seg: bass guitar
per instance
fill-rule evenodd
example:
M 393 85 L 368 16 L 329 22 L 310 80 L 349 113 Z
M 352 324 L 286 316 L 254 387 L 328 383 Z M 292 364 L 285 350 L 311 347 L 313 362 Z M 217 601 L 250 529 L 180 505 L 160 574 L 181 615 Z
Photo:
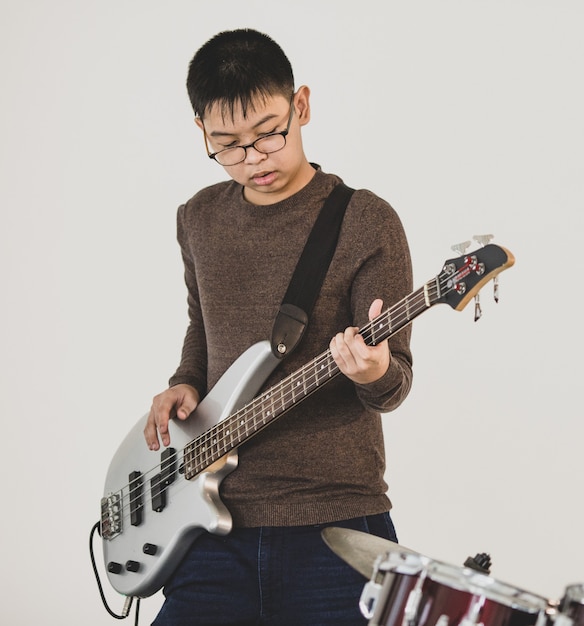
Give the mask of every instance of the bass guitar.
M 280 361 L 272 353 L 269 340 L 252 345 L 230 367 L 186 421 L 172 420 L 169 426 L 172 445 L 161 452 L 152 452 L 146 446 L 143 435 L 147 414 L 134 426 L 117 450 L 107 472 L 101 507 L 100 531 L 108 579 L 115 590 L 126 596 L 145 597 L 152 595 L 162 587 L 198 535 L 205 531 L 222 535 L 229 533 L 232 526 L 230 513 L 220 499 L 219 489 L 223 478 L 237 468 L 237 448 L 339 373 L 330 351 L 326 351 L 275 385 L 257 395 L 268 377 Z M 441 272 L 421 287 L 386 310 L 359 331 L 368 345 L 373 345 L 388 338 L 409 324 L 420 314 L 438 303 L 446 303 L 456 310 L 462 310 L 487 282 L 514 263 L 513 254 L 501 247 L 489 244 L 471 253 L 446 261 Z

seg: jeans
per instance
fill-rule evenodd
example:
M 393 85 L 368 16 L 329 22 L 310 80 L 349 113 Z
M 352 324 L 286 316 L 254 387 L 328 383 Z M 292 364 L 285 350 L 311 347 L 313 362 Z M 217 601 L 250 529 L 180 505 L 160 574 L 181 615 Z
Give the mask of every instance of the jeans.
M 321 530 L 327 526 L 343 527 L 374 534 L 393 541 L 398 541 L 388 512 L 328 524 L 294 527 L 235 528 L 226 537 L 205 533 L 197 538 L 189 552 L 164 588 L 166 599 L 152 626 L 343 626 L 365 625 L 367 621 L 361 614 L 358 606 L 360 595 L 367 580 L 330 549 L 321 537 Z

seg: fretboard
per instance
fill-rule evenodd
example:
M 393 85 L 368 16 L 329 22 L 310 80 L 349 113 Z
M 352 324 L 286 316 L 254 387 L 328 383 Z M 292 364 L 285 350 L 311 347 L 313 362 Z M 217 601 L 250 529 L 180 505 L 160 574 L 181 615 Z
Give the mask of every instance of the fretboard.
M 333 358 L 331 352 L 327 350 L 302 367 L 262 393 L 240 409 L 191 441 L 184 449 L 184 476 L 188 479 L 193 478 L 226 454 L 243 443 L 336 376 L 340 371 Z M 382 313 L 359 331 L 367 345 L 376 345 L 402 329 L 439 299 L 440 295 L 438 276 Z

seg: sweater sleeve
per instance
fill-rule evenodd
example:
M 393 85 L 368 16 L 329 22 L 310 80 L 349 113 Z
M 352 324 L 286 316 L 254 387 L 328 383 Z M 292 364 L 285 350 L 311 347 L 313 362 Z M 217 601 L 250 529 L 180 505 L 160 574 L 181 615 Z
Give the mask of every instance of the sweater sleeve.
M 177 217 L 177 238 L 180 246 L 184 267 L 184 277 L 187 290 L 187 297 L 189 322 L 183 344 L 181 360 L 178 368 L 169 381 L 170 387 L 179 384 L 189 384 L 197 390 L 202 399 L 207 391 L 207 354 L 205 328 L 201 309 L 194 256 L 188 242 L 188 204 L 179 206 Z
M 391 206 L 370 192 L 361 191 L 358 198 L 362 206 L 360 217 L 360 231 L 366 233 L 362 247 L 362 260 L 354 277 L 351 300 L 353 317 L 357 326 L 367 323 L 368 307 L 375 298 L 383 298 L 383 312 L 411 293 L 413 283 L 411 258 L 407 240 L 400 218 Z M 412 355 L 410 350 L 411 324 L 389 337 L 391 357 L 390 365 L 386 373 L 377 381 L 367 384 L 356 384 L 356 392 L 361 402 L 371 410 L 384 413 L 396 409 L 408 395 L 412 384 Z

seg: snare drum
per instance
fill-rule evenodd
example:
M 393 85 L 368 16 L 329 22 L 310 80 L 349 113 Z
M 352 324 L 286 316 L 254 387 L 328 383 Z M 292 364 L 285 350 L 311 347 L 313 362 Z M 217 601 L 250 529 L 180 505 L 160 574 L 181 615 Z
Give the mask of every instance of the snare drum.
M 575 584 L 566 587 L 563 598 L 560 602 L 555 621 L 556 626 L 584 626 L 584 584 Z
M 469 568 L 462 568 L 435 561 L 421 555 L 398 552 L 391 552 L 378 557 L 371 580 L 364 587 L 360 603 L 361 613 L 369 619 L 368 626 L 546 626 L 549 606 L 548 600 L 500 582 L 485 574 Z

